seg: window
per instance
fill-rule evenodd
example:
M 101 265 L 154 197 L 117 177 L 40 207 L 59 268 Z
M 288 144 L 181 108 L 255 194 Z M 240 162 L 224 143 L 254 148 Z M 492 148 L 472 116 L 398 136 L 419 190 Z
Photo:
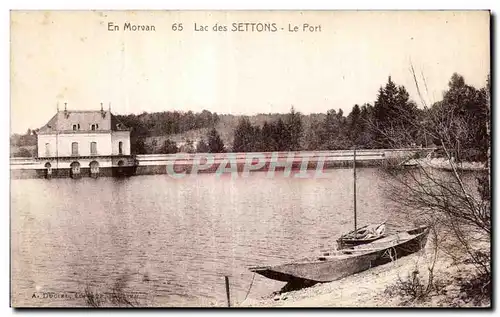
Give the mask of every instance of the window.
M 77 130 L 77 126 L 75 123 L 73 126 L 73 130 L 76 131 Z
M 96 155 L 97 153 L 97 143 L 95 142 L 91 142 L 90 145 L 90 151 L 91 155 Z
M 80 124 L 77 124 L 77 129 L 80 130 Z
M 121 140 L 118 144 L 119 155 L 122 155 L 123 153 L 123 143 Z
M 76 142 L 72 142 L 71 151 L 72 151 L 72 155 L 75 156 L 79 155 L 78 152 L 78 143 Z
M 91 126 L 91 130 L 94 131 L 95 130 L 95 126 L 93 123 Z
M 100 128 L 99 127 L 97 123 L 96 126 L 96 130 Z
M 45 143 L 45 156 L 49 157 L 50 155 L 51 157 L 50 144 L 50 143 Z

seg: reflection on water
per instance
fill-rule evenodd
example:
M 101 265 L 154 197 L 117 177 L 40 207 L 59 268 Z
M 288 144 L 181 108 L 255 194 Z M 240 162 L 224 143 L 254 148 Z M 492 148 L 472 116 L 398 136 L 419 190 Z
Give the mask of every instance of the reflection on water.
M 352 229 L 353 223 L 352 169 L 327 171 L 327 177 L 318 179 L 286 178 L 278 174 L 272 179 L 267 178 L 265 173 L 256 172 L 245 178 L 218 177 L 212 174 L 207 174 L 176 180 L 164 175 L 134 177 L 126 179 L 101 178 L 93 179 L 13 180 L 11 185 L 12 261 L 12 293 L 15 305 L 58 306 L 86 305 L 85 300 L 72 295 L 87 288 L 104 293 L 119 288 L 121 292 L 138 294 L 138 305 L 159 306 L 225 305 L 224 275 L 229 275 L 233 302 L 241 302 L 245 297 L 253 274 L 247 270 L 248 266 L 271 264 L 298 258 L 316 250 L 333 246 L 340 233 Z M 381 173 L 374 169 L 358 169 L 358 225 L 392 219 L 393 209 L 384 195 L 384 182 Z M 256 276 L 249 298 L 259 297 L 279 288 L 284 284 Z M 71 294 L 63 298 L 48 298 L 47 292 Z

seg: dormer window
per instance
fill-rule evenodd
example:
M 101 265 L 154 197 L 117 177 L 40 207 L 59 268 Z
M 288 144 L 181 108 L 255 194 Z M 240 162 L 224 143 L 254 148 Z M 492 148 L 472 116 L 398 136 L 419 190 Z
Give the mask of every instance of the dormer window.
M 73 131 L 76 131 L 77 130 L 77 126 L 75 123 L 73 126 Z
M 98 129 L 98 124 L 92 124 L 91 126 L 91 130 L 94 131 Z
M 73 124 L 73 131 L 80 130 L 80 124 Z

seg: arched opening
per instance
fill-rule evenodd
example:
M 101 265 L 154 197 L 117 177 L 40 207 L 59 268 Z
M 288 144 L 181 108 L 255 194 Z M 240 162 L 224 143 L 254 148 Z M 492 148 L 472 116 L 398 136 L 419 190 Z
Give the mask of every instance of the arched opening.
M 52 163 L 48 162 L 47 163 L 46 162 L 44 166 L 45 168 L 45 176 L 48 178 L 50 178 L 52 174 L 52 169 L 51 164 Z
M 118 145 L 118 149 L 119 155 L 122 155 L 123 153 L 123 142 L 121 141 L 119 141 Z
M 119 160 L 117 163 L 117 167 L 113 169 L 113 172 L 115 176 L 120 176 L 118 177 L 125 176 L 125 162 L 123 160 Z
M 80 155 L 78 153 L 78 142 L 72 142 L 71 147 L 72 156 L 76 156 Z
M 99 163 L 97 161 L 93 161 L 89 163 L 90 171 L 90 175 L 94 177 L 97 177 L 99 173 Z
M 71 163 L 70 168 L 70 176 L 74 178 L 80 176 L 80 163 L 75 161 L 76 162 Z

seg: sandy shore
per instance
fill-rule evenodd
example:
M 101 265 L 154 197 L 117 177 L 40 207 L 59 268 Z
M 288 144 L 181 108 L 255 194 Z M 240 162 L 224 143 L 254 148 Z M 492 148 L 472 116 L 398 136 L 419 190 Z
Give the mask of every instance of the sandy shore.
M 427 268 L 430 264 L 430 258 L 426 257 L 427 251 L 405 257 L 398 260 L 348 277 L 338 281 L 315 285 L 309 288 L 277 295 L 269 295 L 260 299 L 248 299 L 241 303 L 239 307 L 393 307 L 412 306 L 435 307 L 453 307 L 476 306 L 460 299 L 461 290 L 453 278 L 460 276 L 469 276 L 473 269 L 472 265 L 458 264 L 453 264 L 451 260 L 439 256 L 434 269 L 435 280 L 444 285 L 440 291 L 433 294 L 423 300 L 415 301 L 399 294 L 398 280 L 407 280 L 410 274 L 418 267 L 422 279 L 427 280 Z M 488 306 L 489 302 L 482 304 Z

